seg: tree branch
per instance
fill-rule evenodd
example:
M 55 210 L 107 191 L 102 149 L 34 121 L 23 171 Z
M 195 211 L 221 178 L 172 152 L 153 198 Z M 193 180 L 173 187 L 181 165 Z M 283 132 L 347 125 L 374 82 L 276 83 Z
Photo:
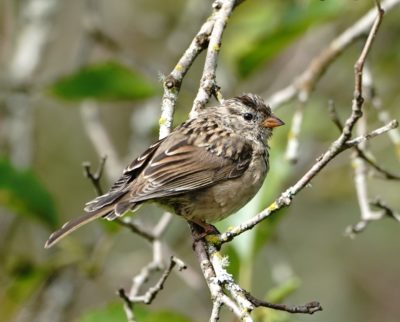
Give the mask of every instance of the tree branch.
M 193 103 L 192 110 L 190 114 L 190 118 L 194 118 L 200 110 L 204 108 L 215 89 L 216 85 L 216 71 L 219 54 L 221 47 L 222 35 L 231 14 L 236 5 L 237 0 L 218 0 L 213 3 L 213 7 L 215 11 L 215 22 L 209 39 L 209 43 L 202 76 L 201 78 L 199 90 Z
M 216 16 L 219 9 L 213 6 L 214 9 L 211 15 L 201 27 L 199 31 L 190 44 L 170 74 L 164 78 L 163 83 L 164 92 L 162 100 L 161 115 L 159 122 L 160 126 L 160 138 L 162 138 L 169 134 L 173 123 L 173 117 L 176 103 L 183 79 L 194 61 L 202 51 L 208 47 L 209 42 L 209 38 L 212 32 L 216 20 Z
M 284 304 L 279 304 L 271 303 L 266 301 L 260 300 L 256 298 L 252 295 L 250 293 L 246 292 L 246 296 L 251 303 L 256 307 L 264 307 L 273 309 L 283 311 L 290 313 L 312 314 L 318 311 L 322 311 L 323 310 L 319 302 L 315 301 L 310 302 L 304 305 L 295 306 L 291 306 Z
M 100 163 L 96 171 L 96 172 L 93 173 L 91 167 L 91 163 L 89 162 L 84 162 L 82 166 L 83 166 L 84 170 L 84 174 L 91 182 L 95 189 L 95 191 L 97 195 L 101 195 L 103 194 L 103 190 L 101 186 L 100 180 L 103 174 L 104 169 L 107 158 L 106 156 L 105 156 L 101 158 Z

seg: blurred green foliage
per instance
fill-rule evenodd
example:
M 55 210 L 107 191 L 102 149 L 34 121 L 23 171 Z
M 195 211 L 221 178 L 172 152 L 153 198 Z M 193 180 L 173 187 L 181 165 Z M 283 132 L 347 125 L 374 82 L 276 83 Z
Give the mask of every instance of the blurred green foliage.
M 111 321 L 116 322 L 126 322 L 126 317 L 124 312 L 122 308 L 122 303 L 113 303 L 115 304 L 110 304 L 103 308 L 93 309 L 88 312 L 84 314 L 79 318 L 73 322 L 107 322 Z M 140 310 L 136 310 L 137 318 L 142 318 L 147 315 Z
M 85 66 L 73 74 L 62 77 L 53 84 L 49 86 L 48 91 L 53 95 L 60 99 L 68 101 L 78 101 L 86 99 L 98 99 L 104 101 L 120 101 L 140 99 L 146 98 L 154 95 L 157 91 L 157 87 L 133 70 L 117 62 L 110 61 Z
M 314 5 L 310 5 L 304 2 L 282 1 L 278 4 L 275 2 L 265 14 L 271 19 L 260 19 L 257 27 L 258 31 L 257 38 L 252 41 L 237 51 L 237 71 L 241 77 L 248 77 L 269 60 L 277 55 L 291 43 L 304 33 L 310 26 L 314 26 L 321 23 L 325 23 L 331 19 L 336 17 L 337 13 L 342 9 L 345 4 L 343 1 L 316 1 Z
M 8 160 L 0 157 L 0 203 L 13 211 L 17 214 L 33 218 L 38 220 L 51 228 L 55 228 L 58 224 L 58 219 L 54 202 L 52 197 L 43 185 L 39 181 L 33 172 L 29 170 L 19 170 L 12 166 Z
M 279 285 L 271 288 L 267 293 L 265 300 L 271 303 L 282 303 L 301 286 L 301 282 L 298 278 L 293 276 L 289 278 L 283 282 Z M 255 321 L 260 322 L 284 322 L 293 321 L 293 315 L 289 313 L 282 311 L 270 309 L 262 309 L 254 312 L 254 317 Z
M 126 322 L 126 317 L 123 311 L 122 307 L 122 303 L 114 303 L 100 309 L 95 309 L 90 311 L 79 318 L 74 322 Z M 146 322 L 159 322 L 163 321 L 167 322 L 171 321 L 176 322 L 191 322 L 195 321 L 187 317 L 176 312 L 168 311 L 164 310 L 158 311 L 152 311 L 140 305 L 135 307 L 135 316 L 137 321 Z
M 24 304 L 27 303 L 32 296 L 40 287 L 45 279 L 48 278 L 47 272 L 39 268 L 28 259 L 18 258 L 15 256 L 12 258 L 8 258 L 4 268 L 6 269 L 13 283 L 7 283 L 2 285 L 2 290 L 0 293 L 0 301 L 2 304 L 0 307 L 0 314 L 2 321 L 7 321 L 12 318 L 15 313 L 19 311 Z

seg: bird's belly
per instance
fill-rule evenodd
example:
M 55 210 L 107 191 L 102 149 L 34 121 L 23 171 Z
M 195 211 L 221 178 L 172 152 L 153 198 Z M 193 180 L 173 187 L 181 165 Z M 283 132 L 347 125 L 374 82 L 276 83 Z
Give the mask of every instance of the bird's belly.
M 207 222 L 212 222 L 221 220 L 237 211 L 250 201 L 258 191 L 262 185 L 267 171 L 265 164 L 262 160 L 256 161 L 261 163 L 256 166 L 250 166 L 248 170 L 239 178 L 223 181 L 213 186 L 205 188 L 201 190 L 195 191 L 171 198 L 166 202 L 161 203 L 170 208 L 176 213 L 184 217 L 189 220 L 199 220 Z M 258 169 L 251 172 L 250 169 Z

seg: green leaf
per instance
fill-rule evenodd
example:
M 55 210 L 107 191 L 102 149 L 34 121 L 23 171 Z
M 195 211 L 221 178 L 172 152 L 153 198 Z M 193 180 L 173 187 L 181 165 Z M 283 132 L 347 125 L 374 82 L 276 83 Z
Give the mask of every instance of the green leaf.
M 48 88 L 49 93 L 61 99 L 69 101 L 80 101 L 86 99 L 96 99 L 106 101 L 118 101 L 133 100 L 145 98 L 152 96 L 156 93 L 156 87 L 136 72 L 118 63 L 109 61 L 86 66 L 74 73 L 66 76 L 58 80 Z
M 243 50 L 239 54 L 237 60 L 237 68 L 238 72 L 241 77 L 246 77 L 259 68 L 269 60 L 274 57 L 301 35 L 312 25 L 326 22 L 335 16 L 343 5 L 342 1 L 318 1 L 308 5 L 303 3 L 282 3 L 282 7 L 278 8 L 276 13 L 278 22 L 275 27 L 271 29 L 271 24 L 264 23 L 265 32 L 250 44 L 246 46 L 242 46 Z
M 39 181 L 32 171 L 26 170 L 22 171 L 15 168 L 6 160 L 0 158 L 0 204 L 1 204 L 18 214 L 31 217 L 39 220 L 47 225 L 51 228 L 57 227 L 58 223 L 54 201 L 49 193 Z

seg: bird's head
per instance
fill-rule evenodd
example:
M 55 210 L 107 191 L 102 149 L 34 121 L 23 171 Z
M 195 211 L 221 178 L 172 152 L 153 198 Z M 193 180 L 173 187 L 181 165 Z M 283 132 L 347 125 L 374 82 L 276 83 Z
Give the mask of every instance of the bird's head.
M 272 134 L 272 129 L 279 126 L 284 125 L 284 122 L 274 115 L 269 107 L 260 96 L 253 94 L 244 94 L 224 101 L 221 107 L 225 109 L 224 114 L 226 114 L 226 119 L 223 121 L 229 126 L 234 129 L 237 134 L 243 135 L 249 138 L 256 138 L 263 141 L 267 140 Z

